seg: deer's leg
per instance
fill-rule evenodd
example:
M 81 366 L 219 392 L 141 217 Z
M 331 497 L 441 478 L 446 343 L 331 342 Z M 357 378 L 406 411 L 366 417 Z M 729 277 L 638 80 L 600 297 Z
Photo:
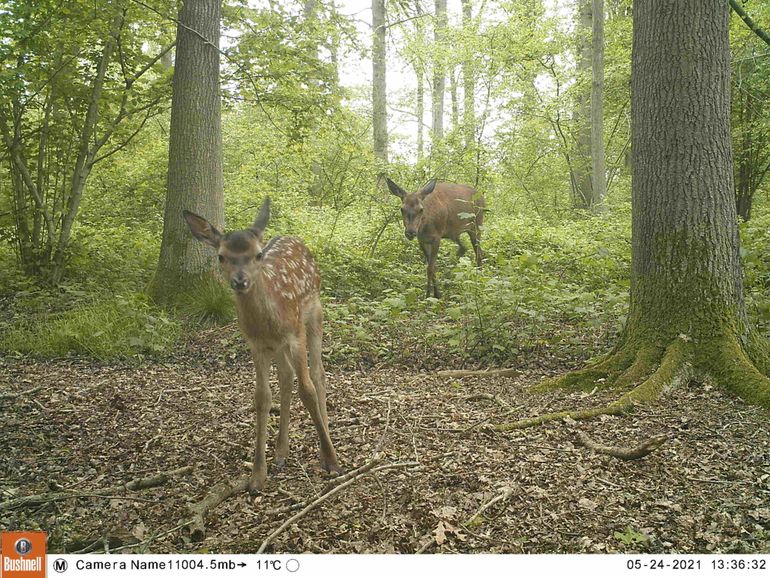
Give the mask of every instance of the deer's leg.
M 466 251 L 466 248 L 462 243 L 459 236 L 454 240 L 458 247 L 458 251 L 457 254 L 458 258 L 460 258 L 465 255 Z
M 433 294 L 436 299 L 440 298 L 440 293 L 435 275 L 436 273 L 436 263 L 439 249 L 440 239 L 438 239 L 430 244 L 430 253 L 427 266 L 428 284 L 428 296 L 430 296 L 430 292 L 431 284 L 433 287 Z
M 255 416 L 255 444 L 252 470 L 249 483 L 249 492 L 253 493 L 263 488 L 267 475 L 267 469 L 265 453 L 266 449 L 267 425 L 272 396 L 269 383 L 270 356 L 265 351 L 254 349 L 252 353 L 256 371 L 256 381 L 253 404 Z
M 307 337 L 304 325 L 301 325 L 296 341 L 291 346 L 291 352 L 294 369 L 298 378 L 298 387 L 300 398 L 310 414 L 319 436 L 321 465 L 324 470 L 331 472 L 341 472 L 327 426 L 322 416 L 319 404 L 319 398 L 316 387 L 311 378 L 308 367 Z
M 474 229 L 468 231 L 468 232 L 475 255 L 476 259 L 476 266 L 481 269 L 482 261 L 482 253 L 480 245 L 479 234 L 478 230 Z
M 433 284 L 433 279 L 432 274 L 435 270 L 435 262 L 437 251 L 437 244 L 434 250 L 434 243 L 430 240 L 425 240 L 419 239 L 420 247 L 425 257 L 425 261 L 427 266 L 427 283 L 426 296 L 430 298 Z
M 319 407 L 323 421 L 328 431 L 328 419 L 326 403 L 326 378 L 322 360 L 323 311 L 320 300 L 312 305 L 310 316 L 306 324 L 309 360 L 310 374 L 312 381 L 315 386 L 318 398 Z
M 280 415 L 278 439 L 276 446 L 274 463 L 278 467 L 284 467 L 288 456 L 289 440 L 290 411 L 292 390 L 294 379 L 294 374 L 288 348 L 278 354 L 276 358 L 277 371 L 280 390 Z
M 421 241 L 419 241 L 419 245 L 424 259 L 424 263 L 428 264 L 427 263 L 429 259 L 429 252 L 428 245 L 424 243 Z

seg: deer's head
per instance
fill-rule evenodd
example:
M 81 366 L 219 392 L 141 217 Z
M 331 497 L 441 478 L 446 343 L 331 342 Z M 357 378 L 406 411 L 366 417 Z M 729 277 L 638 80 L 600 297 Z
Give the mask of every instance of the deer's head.
M 263 244 L 263 233 L 270 218 L 270 199 L 266 197 L 254 222 L 248 229 L 226 233 L 221 233 L 210 223 L 206 219 L 186 210 L 182 213 L 194 237 L 199 240 L 217 249 L 219 263 L 224 277 L 228 280 L 231 287 L 237 294 L 244 294 L 250 291 L 261 266 Z
M 423 202 L 427 196 L 433 192 L 436 184 L 436 178 L 430 181 L 418 191 L 408 193 L 398 185 L 390 179 L 386 177 L 386 181 L 391 193 L 400 198 L 402 202 L 401 210 L 404 226 L 404 232 L 407 239 L 412 240 L 417 236 L 421 227 L 424 217 L 424 209 Z

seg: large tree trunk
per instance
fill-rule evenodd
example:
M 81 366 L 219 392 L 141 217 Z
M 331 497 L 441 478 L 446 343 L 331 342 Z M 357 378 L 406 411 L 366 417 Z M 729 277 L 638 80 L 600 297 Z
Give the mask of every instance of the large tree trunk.
M 739 395 L 744 399 L 770 408 L 770 382 L 765 375 L 769 367 L 766 343 L 750 328 L 745 310 L 733 187 L 733 162 L 730 138 L 730 57 L 728 35 L 728 7 L 722 0 L 643 0 L 634 3 L 634 27 L 631 89 L 633 147 L 631 304 L 622 342 L 606 360 L 557 380 L 558 385 L 592 387 L 602 384 L 636 386 L 599 414 L 622 410 L 638 402 L 650 400 L 666 389 L 691 379 L 713 383 Z
M 446 0 L 435 0 L 434 6 L 435 10 L 434 17 L 434 44 L 433 67 L 432 108 L 432 134 L 434 146 L 444 137 L 444 122 L 445 72 L 443 50 L 447 24 L 447 5 Z
M 205 217 L 217 227 L 223 228 L 224 220 L 223 197 L 223 172 L 219 72 L 219 50 L 220 0 L 186 0 L 180 9 L 173 85 L 167 191 L 162 242 L 158 267 L 150 289 L 155 299 L 163 303 L 172 303 L 195 288 L 203 278 L 215 274 L 216 262 L 212 250 L 192 237 L 182 217 L 182 210 L 187 209 Z
M 373 112 L 373 145 L 375 157 L 382 163 L 383 167 L 388 163 L 387 101 L 386 92 L 386 26 L 384 0 L 372 0 L 373 28 L 372 60 L 373 70 L 372 100 Z
M 573 116 L 575 146 L 574 159 L 574 185 L 573 207 L 585 209 L 590 208 L 593 195 L 591 179 L 591 89 L 588 81 L 591 77 L 592 61 L 592 45 L 591 41 L 592 21 L 592 0 L 578 0 L 576 29 L 577 37 L 577 73 L 578 81 Z
M 592 43 L 592 77 L 591 108 L 591 148 L 592 176 L 591 207 L 594 212 L 601 212 L 605 209 L 606 186 L 606 179 L 605 156 L 603 134 L 603 100 L 604 70 L 604 0 L 593 0 L 592 5 L 593 26 Z

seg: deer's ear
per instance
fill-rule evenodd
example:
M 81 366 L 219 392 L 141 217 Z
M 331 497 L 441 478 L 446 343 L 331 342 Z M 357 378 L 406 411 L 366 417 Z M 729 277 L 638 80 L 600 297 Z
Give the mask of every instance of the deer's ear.
M 266 228 L 270 218 L 270 198 L 266 197 L 255 220 L 250 229 L 260 240 Z
M 425 197 L 433 192 L 437 181 L 434 177 L 434 179 L 432 179 L 421 189 L 420 194 L 423 197 Z
M 218 248 L 222 237 L 221 233 L 205 219 L 189 211 L 183 210 L 183 216 L 192 234 L 196 239 L 210 245 L 215 248 Z
M 389 189 L 392 194 L 402 199 L 408 194 L 398 185 L 389 178 L 386 178 L 386 182 Z

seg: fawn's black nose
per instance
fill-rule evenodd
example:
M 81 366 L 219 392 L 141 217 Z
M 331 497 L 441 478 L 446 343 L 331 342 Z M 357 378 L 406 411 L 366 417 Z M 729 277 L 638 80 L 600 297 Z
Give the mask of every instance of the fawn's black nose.
M 416 233 L 410 230 L 406 230 L 405 233 L 405 235 L 408 240 L 412 240 L 416 237 Z
M 233 278 L 230 282 L 231 288 L 237 292 L 245 291 L 249 287 L 249 283 L 248 279 L 244 278 Z

